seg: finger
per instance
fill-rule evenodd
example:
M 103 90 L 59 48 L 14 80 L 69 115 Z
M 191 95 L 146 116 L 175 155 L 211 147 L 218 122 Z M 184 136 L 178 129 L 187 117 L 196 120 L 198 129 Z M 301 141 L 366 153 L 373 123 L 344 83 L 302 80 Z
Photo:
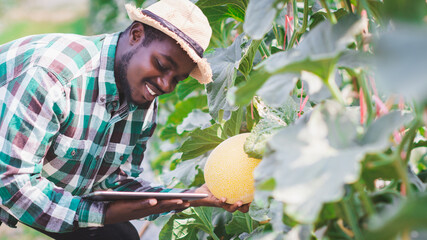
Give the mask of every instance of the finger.
M 225 197 L 221 197 L 220 199 L 221 203 L 226 203 L 227 198 Z
M 250 205 L 246 204 L 244 205 L 238 209 L 240 211 L 244 213 L 247 213 L 249 210 L 249 206 Z

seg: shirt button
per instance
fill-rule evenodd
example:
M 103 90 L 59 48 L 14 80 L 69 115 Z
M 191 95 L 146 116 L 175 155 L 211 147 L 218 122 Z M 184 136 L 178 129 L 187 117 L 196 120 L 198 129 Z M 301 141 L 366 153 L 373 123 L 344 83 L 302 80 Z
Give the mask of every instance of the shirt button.
M 98 156 L 97 155 L 96 160 L 100 160 L 100 156 Z
M 112 104 L 114 108 L 117 106 L 117 102 L 113 102 Z
M 122 157 L 121 155 L 119 159 L 121 160 L 125 159 L 124 158 L 123 154 Z
M 100 100 L 101 103 L 104 103 L 105 101 L 105 97 L 101 97 Z
M 76 155 L 76 151 L 74 150 L 72 150 L 71 155 L 74 156 Z

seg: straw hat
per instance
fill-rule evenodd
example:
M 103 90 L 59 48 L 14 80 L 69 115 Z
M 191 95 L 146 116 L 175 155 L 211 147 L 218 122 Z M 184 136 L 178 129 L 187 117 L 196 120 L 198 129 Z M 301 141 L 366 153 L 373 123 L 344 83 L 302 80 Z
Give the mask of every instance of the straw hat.
M 139 9 L 129 3 L 125 5 L 128 14 L 131 20 L 141 22 L 151 26 L 163 32 L 175 40 L 190 57 L 197 65 L 190 75 L 196 79 L 201 83 L 205 84 L 212 81 L 212 70 L 206 58 L 203 58 L 203 53 L 209 45 L 210 39 L 212 34 L 212 30 L 206 17 L 200 9 L 194 4 L 188 0 L 162 0 L 151 5 L 145 9 Z

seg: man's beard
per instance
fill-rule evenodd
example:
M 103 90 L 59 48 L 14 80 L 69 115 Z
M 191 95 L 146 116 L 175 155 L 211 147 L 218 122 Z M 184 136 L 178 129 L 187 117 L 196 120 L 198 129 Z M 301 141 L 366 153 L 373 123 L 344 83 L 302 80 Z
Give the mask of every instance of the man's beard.
M 135 102 L 132 98 L 132 91 L 131 91 L 129 83 L 127 79 L 127 71 L 130 60 L 132 58 L 136 51 L 131 51 L 129 52 L 124 54 L 121 58 L 118 64 L 118 71 L 116 75 L 115 73 L 116 82 L 118 82 L 120 86 L 119 94 L 121 103 L 124 100 L 135 105 L 139 107 L 148 108 L 151 103 L 151 102 L 144 103 L 140 104 Z

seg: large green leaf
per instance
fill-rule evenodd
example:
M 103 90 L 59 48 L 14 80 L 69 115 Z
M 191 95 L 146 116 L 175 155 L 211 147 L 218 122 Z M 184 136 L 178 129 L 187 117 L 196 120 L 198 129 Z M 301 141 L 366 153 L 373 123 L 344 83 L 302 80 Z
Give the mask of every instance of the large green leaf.
M 190 112 L 186 118 L 185 117 L 181 124 L 177 126 L 176 131 L 178 134 L 182 134 L 185 131 L 191 131 L 197 128 L 199 128 L 203 129 L 210 126 L 211 124 L 210 125 L 211 116 L 207 113 L 203 112 L 199 109 L 194 109 L 191 113 Z
M 208 100 L 210 112 L 213 118 L 217 118 L 219 110 L 232 111 L 237 108 L 230 106 L 226 98 L 227 92 L 230 88 L 234 86 L 234 82 L 239 65 L 242 58 L 242 50 L 241 45 L 247 43 L 242 34 L 238 38 L 236 38 L 232 45 L 225 49 L 216 49 L 212 55 L 208 56 L 208 60 L 211 65 L 213 76 L 214 81 L 206 85 L 208 96 Z
M 183 144 L 178 150 L 183 153 L 182 160 L 186 160 L 195 158 L 201 155 L 214 148 L 219 144 L 225 139 L 222 134 L 219 123 L 208 128 L 201 130 L 202 129 L 197 129 L 190 133 L 189 139 L 186 140 Z
M 425 79 L 427 75 L 427 49 L 425 45 L 427 41 L 427 31 L 425 27 L 403 26 L 399 25 L 395 31 L 382 34 L 375 46 L 376 65 L 378 70 L 378 89 L 390 92 L 397 93 L 415 101 L 423 102 L 427 100 L 427 82 Z
M 178 214 L 174 214 L 164 226 L 160 232 L 159 239 L 181 240 L 198 240 L 198 232 L 201 230 L 209 234 L 213 235 L 212 214 L 212 207 L 199 207 L 197 208 L 189 208 Z
M 286 91 L 289 89 L 288 84 L 291 84 L 295 77 L 292 75 L 283 75 L 283 73 L 294 73 L 299 74 L 303 71 L 311 72 L 319 77 L 326 83 L 334 72 L 338 61 L 341 54 L 346 50 L 348 45 L 355 40 L 355 35 L 361 32 L 364 26 L 363 21 L 354 15 L 350 15 L 342 18 L 337 24 L 333 25 L 326 21 L 319 24 L 318 26 L 308 33 L 298 46 L 288 51 L 281 52 L 274 54 L 257 66 L 249 81 L 236 91 L 236 104 L 247 104 L 256 91 L 273 75 L 280 74 L 280 78 L 273 79 L 275 82 L 280 80 L 287 86 L 280 91 Z M 266 95 L 265 90 L 262 94 Z
M 187 115 L 192 112 L 193 109 L 200 109 L 206 107 L 207 103 L 207 101 L 206 96 L 195 96 L 179 102 L 175 105 L 175 111 L 170 114 L 166 123 L 167 124 L 176 124 L 174 125 L 180 124 Z
M 427 228 L 427 195 L 423 193 L 405 201 L 396 209 L 397 211 L 388 212 L 379 217 L 372 220 L 370 225 L 370 231 L 366 234 L 365 239 L 369 240 L 384 239 L 393 239 L 398 233 L 406 230 L 410 230 L 423 229 Z
M 234 5 L 238 7 L 242 10 L 245 11 L 248 4 L 248 0 L 200 0 L 198 1 L 197 1 L 196 5 L 201 8 L 214 7 L 225 5 L 229 4 Z
M 186 186 L 190 186 L 194 181 L 197 174 L 198 174 L 198 170 L 199 166 L 204 165 L 205 160 L 206 162 L 206 157 L 202 156 L 194 159 L 184 161 L 178 164 L 174 170 L 170 172 L 167 173 L 163 173 L 161 177 L 163 181 L 163 183 L 167 185 L 171 185 L 175 179 L 182 183 Z
M 250 156 L 256 158 L 263 158 L 266 147 L 267 141 L 269 141 L 274 134 L 289 124 L 293 123 L 297 118 L 297 114 L 298 106 L 292 98 L 288 97 L 287 102 L 280 107 L 274 108 L 270 106 L 265 104 L 260 98 L 255 98 L 253 103 L 258 110 L 258 112 L 262 118 L 258 123 L 253 129 L 250 136 L 247 139 L 244 145 L 245 152 Z
M 406 118 L 399 112 L 393 112 L 379 119 L 373 123 L 362 137 L 359 136 L 357 121 L 357 114 L 351 109 L 346 108 L 335 102 L 328 101 L 316 107 L 309 117 L 302 119 L 295 124 L 287 127 L 276 134 L 268 143 L 271 154 L 265 156 L 254 172 L 257 187 L 273 177 L 276 183 L 273 195 L 276 199 L 285 202 L 285 211 L 296 220 L 306 223 L 314 223 L 324 203 L 338 200 L 344 195 L 344 185 L 353 183 L 359 179 L 360 171 L 360 162 L 366 153 L 382 151 L 391 144 L 389 137 L 394 130 L 406 122 Z
M 250 217 L 248 213 L 243 213 L 239 211 L 237 211 L 233 213 L 233 217 L 231 221 L 226 225 L 226 230 L 228 234 L 237 235 L 245 232 L 247 233 L 251 233 L 257 226 L 257 222 L 256 222 Z
M 193 78 L 190 77 L 181 83 L 178 84 L 176 88 L 176 93 L 178 96 L 180 101 L 181 100 L 182 100 L 190 94 L 199 89 L 199 90 L 203 90 L 204 89 L 203 85 Z
M 225 134 L 229 137 L 239 134 L 240 132 L 241 125 L 244 117 L 244 108 L 240 108 L 236 111 L 232 112 L 232 113 L 229 120 L 228 119 L 224 125 L 224 130 Z
M 265 34 L 270 30 L 272 26 L 272 22 L 273 22 L 277 14 L 278 10 L 276 9 L 278 0 L 250 0 L 246 14 L 245 21 L 243 27 L 245 32 L 252 38 L 257 40 L 262 39 Z
M 245 77 L 249 76 L 249 75 L 252 70 L 252 68 L 255 56 L 258 51 L 258 48 L 261 42 L 261 40 L 254 40 L 249 44 L 246 45 L 248 46 L 247 49 L 246 48 L 245 53 L 240 62 L 238 69 Z

